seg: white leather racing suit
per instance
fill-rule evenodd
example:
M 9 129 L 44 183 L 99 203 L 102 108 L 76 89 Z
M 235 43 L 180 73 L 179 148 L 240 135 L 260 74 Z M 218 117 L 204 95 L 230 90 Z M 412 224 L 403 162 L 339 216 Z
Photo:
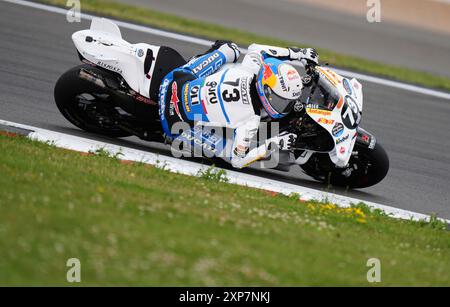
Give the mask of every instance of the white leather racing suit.
M 160 117 L 166 136 L 173 138 L 177 137 L 170 130 L 174 123 L 178 121 L 185 121 L 197 125 L 231 128 L 235 131 L 230 153 L 228 158 L 233 167 L 242 168 L 257 160 L 269 156 L 271 152 L 270 143 L 279 144 L 279 137 L 273 137 L 257 148 L 250 149 L 250 142 L 258 132 L 261 116 L 260 112 L 261 104 L 255 86 L 255 79 L 261 68 L 265 57 L 274 57 L 284 60 L 299 60 L 305 57 L 308 49 L 295 49 L 253 44 L 248 48 L 248 52 L 244 57 L 242 63 L 231 64 L 228 68 L 220 69 L 224 64 L 236 62 L 239 56 L 239 51 L 236 45 L 228 43 L 204 55 L 194 58 L 185 65 L 169 74 L 163 81 L 160 91 Z

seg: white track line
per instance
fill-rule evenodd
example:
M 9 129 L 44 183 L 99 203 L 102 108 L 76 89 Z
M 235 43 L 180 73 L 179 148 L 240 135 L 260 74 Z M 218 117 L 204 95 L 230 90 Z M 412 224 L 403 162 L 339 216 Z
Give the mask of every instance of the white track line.
M 450 93 L 435 90 L 413 85 L 381 78 L 340 69 L 335 69 L 338 73 L 348 77 L 381 85 L 430 96 L 450 100 Z M 186 35 L 166 31 L 116 20 L 110 19 L 113 21 L 120 27 L 159 36 L 165 37 L 185 42 L 197 44 L 203 46 L 210 46 L 213 42 L 211 41 Z M 2 0 L 2 1 L 55 13 L 66 15 L 69 10 L 61 8 L 43 4 L 21 0 Z M 81 18 L 88 20 L 92 20 L 95 16 L 82 13 Z M 242 49 L 245 54 L 246 50 Z
M 194 162 L 182 160 L 167 156 L 120 146 L 57 132 L 35 127 L 2 120 L 0 120 L 0 125 L 31 131 L 26 137 L 43 142 L 52 142 L 55 146 L 72 150 L 83 152 L 90 152 L 100 149 L 106 150 L 112 154 L 122 153 L 119 158 L 125 160 L 141 162 L 153 165 L 175 173 L 179 173 L 192 176 L 198 176 L 200 171 L 205 171 L 209 166 Z M 327 201 L 346 208 L 352 204 L 357 204 L 361 202 L 374 209 L 380 209 L 394 218 L 413 220 L 429 220 L 430 216 L 423 214 L 396 208 L 372 202 L 370 202 L 304 187 L 275 180 L 267 179 L 252 175 L 230 170 L 225 170 L 230 183 L 271 191 L 288 195 L 295 193 L 300 194 L 300 199 L 306 201 L 310 200 Z M 440 219 L 448 224 L 450 224 L 450 220 Z

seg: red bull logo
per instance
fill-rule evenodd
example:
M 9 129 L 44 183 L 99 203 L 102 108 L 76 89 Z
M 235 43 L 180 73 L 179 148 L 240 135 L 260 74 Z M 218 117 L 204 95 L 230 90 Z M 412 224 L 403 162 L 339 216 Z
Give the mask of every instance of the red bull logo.
M 262 78 L 263 84 L 265 84 L 272 88 L 275 86 L 277 79 L 275 75 L 271 69 L 269 65 L 265 64 L 264 63 L 263 80 Z
M 300 78 L 298 73 L 296 72 L 298 71 L 293 70 L 289 70 L 287 73 L 287 77 L 289 81 L 296 80 Z

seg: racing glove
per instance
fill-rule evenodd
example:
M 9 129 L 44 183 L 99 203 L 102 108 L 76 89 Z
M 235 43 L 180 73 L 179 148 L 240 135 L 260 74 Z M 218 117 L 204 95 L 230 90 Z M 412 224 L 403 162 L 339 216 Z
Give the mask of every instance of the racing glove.
M 289 51 L 291 60 L 296 60 L 300 61 L 304 64 L 308 64 L 313 63 L 318 64 L 319 60 L 319 57 L 317 51 L 313 48 L 304 48 L 288 47 Z

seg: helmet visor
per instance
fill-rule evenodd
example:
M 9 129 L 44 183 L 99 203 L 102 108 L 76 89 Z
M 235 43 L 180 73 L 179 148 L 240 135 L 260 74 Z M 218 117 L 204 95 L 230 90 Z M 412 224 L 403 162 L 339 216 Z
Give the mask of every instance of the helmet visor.
M 277 112 L 281 114 L 288 114 L 292 109 L 294 105 L 297 100 L 289 100 L 285 98 L 283 98 L 274 93 L 271 88 L 267 85 L 264 85 L 264 94 L 267 100 L 267 101 L 273 109 Z

